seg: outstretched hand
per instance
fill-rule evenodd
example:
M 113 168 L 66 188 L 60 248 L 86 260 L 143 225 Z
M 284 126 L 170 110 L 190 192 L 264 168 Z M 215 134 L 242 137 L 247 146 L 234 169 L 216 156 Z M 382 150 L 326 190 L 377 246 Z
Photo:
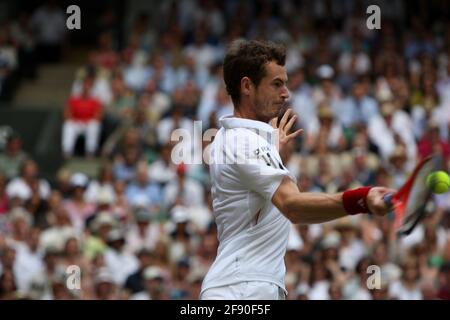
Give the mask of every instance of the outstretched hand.
M 278 129 L 279 147 L 279 152 L 284 162 L 283 156 L 287 148 L 288 143 L 292 140 L 299 136 L 303 131 L 303 129 L 299 129 L 294 132 L 289 133 L 296 121 L 298 117 L 294 114 L 290 119 L 289 117 L 292 113 L 292 109 L 290 108 L 286 110 L 280 121 L 278 117 L 271 119 L 270 123 L 273 128 Z

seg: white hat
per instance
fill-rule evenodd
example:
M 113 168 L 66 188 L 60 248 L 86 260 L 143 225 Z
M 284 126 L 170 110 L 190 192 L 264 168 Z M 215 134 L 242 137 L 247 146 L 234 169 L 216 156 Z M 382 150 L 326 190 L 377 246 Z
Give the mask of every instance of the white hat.
M 117 220 L 112 216 L 112 214 L 106 211 L 101 211 L 103 212 L 99 212 L 92 222 L 92 229 L 96 231 L 99 228 L 104 225 L 108 225 L 114 228 L 117 224 Z
M 21 207 L 17 207 L 13 209 L 12 209 L 9 214 L 9 218 L 11 222 L 14 222 L 20 219 L 21 219 L 25 221 L 27 225 L 31 225 L 33 220 L 32 216 L 28 211 Z
M 74 187 L 86 187 L 88 183 L 89 179 L 88 178 L 85 174 L 78 172 L 72 175 L 70 179 L 70 184 Z
M 105 188 L 101 188 L 99 191 L 99 193 L 97 195 L 96 200 L 98 204 L 113 204 L 115 201 L 115 197 L 114 193 L 110 190 Z
M 150 280 L 159 279 L 157 278 L 163 279 L 163 274 L 160 268 L 156 266 L 150 266 L 145 269 L 143 273 L 143 276 L 145 280 Z
M 119 240 L 124 240 L 125 238 L 122 232 L 118 229 L 113 229 L 108 233 L 108 237 L 107 238 L 108 242 L 113 242 Z
M 106 267 L 102 267 L 97 271 L 93 278 L 95 285 L 97 285 L 101 283 L 114 283 L 112 274 L 111 273 Z
M 173 208 L 171 212 L 172 221 L 175 223 L 183 223 L 188 222 L 190 218 L 190 214 L 187 208 L 182 206 L 180 206 L 178 205 Z
M 323 249 L 338 248 L 340 244 L 340 236 L 338 232 L 331 232 L 325 236 L 321 242 L 321 246 Z
M 334 70 L 330 65 L 326 64 L 319 66 L 317 70 L 317 75 L 319 78 L 326 79 L 331 79 L 334 75 Z

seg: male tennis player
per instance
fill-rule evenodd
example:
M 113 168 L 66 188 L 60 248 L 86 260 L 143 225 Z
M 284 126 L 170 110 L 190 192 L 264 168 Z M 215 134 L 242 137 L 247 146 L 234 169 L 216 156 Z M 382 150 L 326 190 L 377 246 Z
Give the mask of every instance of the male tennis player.
M 225 84 L 234 104 L 234 115 L 220 119 L 222 128 L 218 131 L 211 147 L 210 169 L 215 220 L 218 228 L 219 247 L 217 256 L 202 284 L 200 299 L 285 299 L 287 294 L 284 283 L 285 271 L 284 258 L 288 239 L 289 223 L 321 223 L 351 214 L 366 213 L 385 215 L 388 211 L 383 200 L 383 195 L 393 191 L 382 187 L 365 187 L 336 194 L 312 193 L 300 193 L 294 178 L 282 163 L 277 144 L 282 148 L 290 140 L 299 135 L 300 131 L 289 134 L 296 116 L 290 119 L 287 111 L 278 125 L 274 119 L 285 105 L 289 95 L 286 85 L 288 79 L 285 68 L 285 48 L 269 42 L 237 40 L 231 44 L 226 54 L 223 67 Z

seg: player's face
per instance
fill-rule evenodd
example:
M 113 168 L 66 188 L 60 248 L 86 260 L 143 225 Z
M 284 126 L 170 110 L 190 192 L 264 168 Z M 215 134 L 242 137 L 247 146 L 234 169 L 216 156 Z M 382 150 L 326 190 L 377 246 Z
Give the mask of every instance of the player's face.
M 266 74 L 254 91 L 252 95 L 252 107 L 254 112 L 257 116 L 258 120 L 266 122 L 277 116 L 278 116 L 280 109 L 285 108 L 286 101 L 289 97 L 289 92 L 287 86 L 287 76 L 285 68 L 272 61 L 266 64 L 265 68 L 266 70 Z

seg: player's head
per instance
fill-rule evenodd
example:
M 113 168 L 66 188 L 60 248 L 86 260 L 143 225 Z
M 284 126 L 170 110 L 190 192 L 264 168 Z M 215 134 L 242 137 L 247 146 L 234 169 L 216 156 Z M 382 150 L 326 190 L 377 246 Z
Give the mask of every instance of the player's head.
M 252 114 L 258 120 L 267 122 L 278 115 L 280 109 L 285 107 L 285 103 L 289 96 L 289 93 L 286 85 L 287 81 L 287 75 L 284 67 L 286 54 L 285 47 L 269 42 L 253 40 L 236 40 L 230 46 L 226 54 L 223 67 L 224 79 L 227 91 L 237 109 L 248 108 L 246 112 Z

